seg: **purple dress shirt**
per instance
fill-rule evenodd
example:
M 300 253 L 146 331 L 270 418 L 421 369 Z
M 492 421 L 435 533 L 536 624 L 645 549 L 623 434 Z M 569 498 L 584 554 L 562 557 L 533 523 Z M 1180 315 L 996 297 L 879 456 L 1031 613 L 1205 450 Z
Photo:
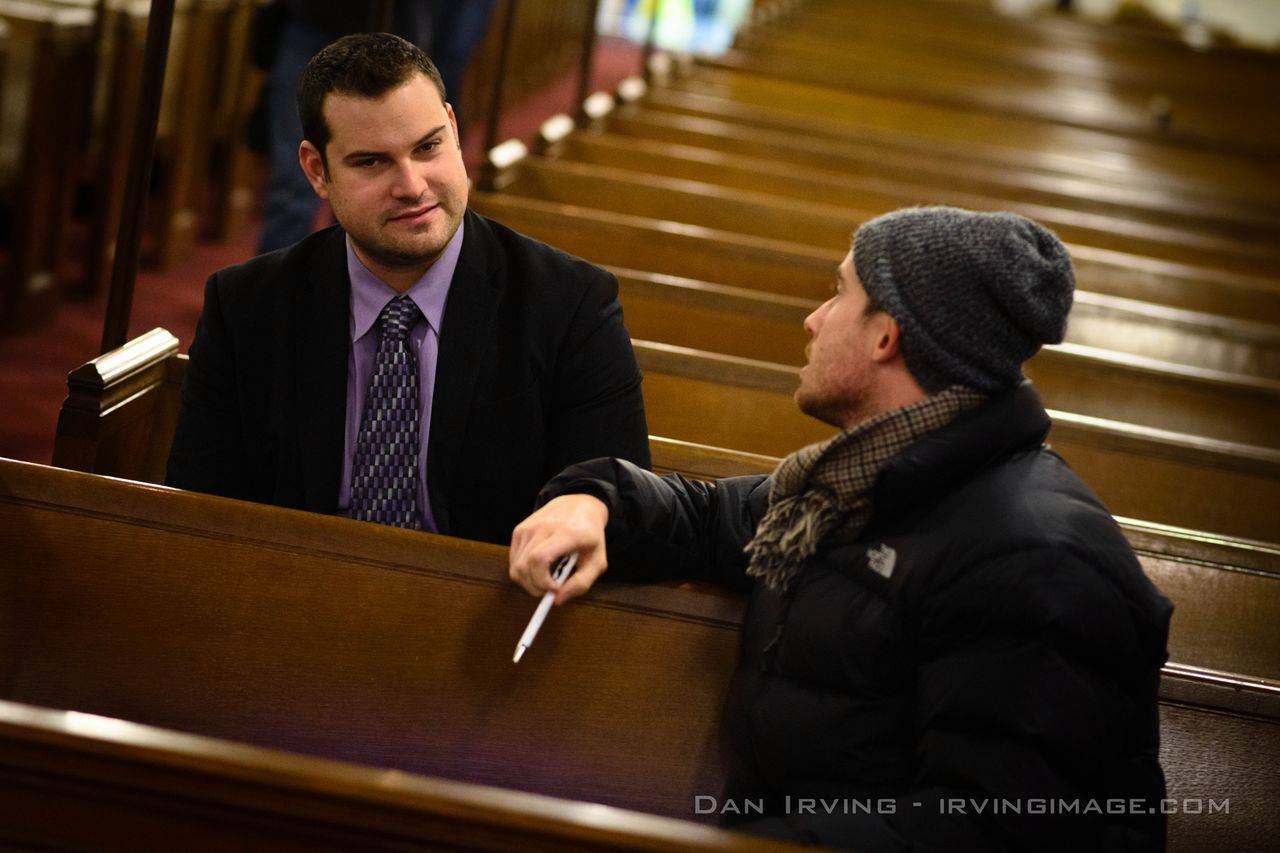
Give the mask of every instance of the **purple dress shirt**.
M 356 255 L 348 236 L 346 244 L 347 267 L 351 284 L 350 319 L 351 348 L 348 363 L 344 457 L 338 500 L 338 513 L 345 516 L 349 513 L 353 459 L 364 407 L 365 394 L 371 381 L 378 344 L 377 318 L 388 302 L 399 294 L 367 269 Z M 412 331 L 409 340 L 418 362 L 420 403 L 420 436 L 418 499 L 422 512 L 423 530 L 437 531 L 431 508 L 427 486 L 427 455 L 440 330 L 444 309 L 463 241 L 464 228 L 461 224 L 439 258 L 407 292 L 425 317 Z

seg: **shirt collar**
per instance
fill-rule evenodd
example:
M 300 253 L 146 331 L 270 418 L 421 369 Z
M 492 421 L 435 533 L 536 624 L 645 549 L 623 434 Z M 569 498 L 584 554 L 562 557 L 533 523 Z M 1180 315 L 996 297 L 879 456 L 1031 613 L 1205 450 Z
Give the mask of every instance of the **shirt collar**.
M 372 329 L 385 305 L 399 294 L 368 269 L 357 257 L 348 234 L 345 239 L 347 268 L 351 285 L 351 341 L 358 341 Z M 439 335 L 447 295 L 459 260 L 465 225 L 461 223 L 435 263 L 406 292 L 415 303 L 432 329 Z

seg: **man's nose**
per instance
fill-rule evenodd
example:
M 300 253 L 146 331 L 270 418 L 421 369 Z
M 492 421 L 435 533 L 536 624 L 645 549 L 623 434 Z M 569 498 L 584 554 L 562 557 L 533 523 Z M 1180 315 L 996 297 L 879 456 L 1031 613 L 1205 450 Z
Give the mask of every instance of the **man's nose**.
M 425 191 L 427 184 L 421 165 L 412 161 L 405 161 L 397 164 L 392 188 L 392 192 L 395 198 L 416 200 L 422 196 Z
M 824 306 L 820 306 L 809 314 L 803 322 L 803 327 L 810 336 L 816 336 L 820 325 L 820 320 L 819 316 L 822 311 Z

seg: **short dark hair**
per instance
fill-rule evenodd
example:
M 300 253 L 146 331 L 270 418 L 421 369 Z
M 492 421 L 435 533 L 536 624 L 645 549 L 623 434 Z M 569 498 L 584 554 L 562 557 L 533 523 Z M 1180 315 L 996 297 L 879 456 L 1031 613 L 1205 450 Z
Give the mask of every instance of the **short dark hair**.
M 444 82 L 436 66 L 422 50 L 403 38 L 387 33 L 363 33 L 345 36 L 325 47 L 309 61 L 300 78 L 297 93 L 297 106 L 305 140 L 312 142 L 325 160 L 325 150 L 331 136 L 322 111 L 324 98 L 332 91 L 374 99 L 407 82 L 417 73 L 425 75 L 439 91 L 442 102 L 447 101 Z

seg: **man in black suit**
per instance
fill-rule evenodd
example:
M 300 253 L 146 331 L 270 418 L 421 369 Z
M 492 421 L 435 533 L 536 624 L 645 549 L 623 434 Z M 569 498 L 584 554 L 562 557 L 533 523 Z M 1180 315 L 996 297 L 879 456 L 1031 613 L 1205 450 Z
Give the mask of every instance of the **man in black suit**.
M 166 482 L 179 488 L 504 543 L 548 477 L 569 464 L 598 456 L 621 456 L 647 468 L 649 453 L 638 369 L 621 316 L 616 280 L 605 271 L 522 236 L 467 209 L 468 186 L 455 120 L 437 71 L 422 51 L 394 35 L 366 34 L 342 38 L 313 58 L 300 82 L 298 100 L 305 135 L 299 161 L 318 196 L 328 200 L 339 223 L 292 246 L 215 273 L 207 282 L 204 308 L 192 347 Z

